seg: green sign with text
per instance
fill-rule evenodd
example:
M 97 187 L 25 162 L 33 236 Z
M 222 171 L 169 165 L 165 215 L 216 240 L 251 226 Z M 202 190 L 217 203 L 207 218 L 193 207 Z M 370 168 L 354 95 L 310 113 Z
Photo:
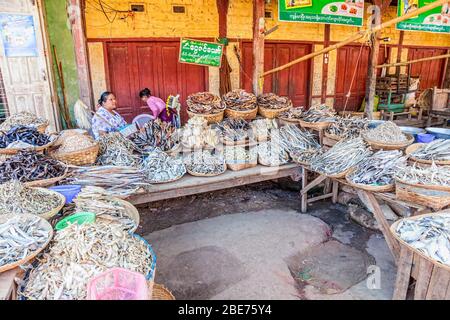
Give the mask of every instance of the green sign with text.
M 364 0 L 343 0 L 339 1 L 333 0 L 279 0 L 278 6 L 279 8 L 279 21 L 299 22 L 333 24 L 355 26 L 363 26 L 364 8 Z
M 445 4 L 445 5 L 435 8 L 426 12 L 397 24 L 397 29 L 401 30 L 416 31 L 421 31 L 437 33 L 450 33 L 450 4 Z M 435 1 L 432 0 L 399 0 L 398 5 L 398 15 L 399 17 L 431 3 Z
M 179 62 L 200 65 L 216 67 L 220 67 L 222 58 L 223 50 L 223 44 L 202 41 L 189 39 L 181 39 L 180 47 L 180 51 Z

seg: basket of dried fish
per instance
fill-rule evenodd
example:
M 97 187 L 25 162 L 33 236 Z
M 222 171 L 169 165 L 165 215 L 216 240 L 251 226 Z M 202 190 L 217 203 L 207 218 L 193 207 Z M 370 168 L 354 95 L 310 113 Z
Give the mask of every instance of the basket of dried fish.
M 61 194 L 57 192 L 43 188 L 31 188 L 17 181 L 10 181 L 0 185 L 0 215 L 9 214 L 35 214 L 44 219 L 48 220 L 55 216 L 65 205 L 65 197 Z
M 241 146 L 233 146 L 229 147 L 226 147 L 224 151 L 225 160 L 228 168 L 233 171 L 238 171 L 257 166 L 257 151 L 255 147 L 248 148 Z
M 215 150 L 210 151 L 208 150 L 204 150 L 200 151 L 196 151 L 188 155 L 184 159 L 184 163 L 186 167 L 188 173 L 193 176 L 206 177 L 218 176 L 226 171 L 227 167 L 224 156 Z
M 177 153 L 180 148 L 179 137 L 177 129 L 172 123 L 165 122 L 158 119 L 147 122 L 143 125 L 139 132 L 136 133 L 131 136 L 130 139 L 138 148 L 145 152 L 148 149 L 152 150 L 153 148 L 157 147 L 166 152 Z
M 335 121 L 336 117 L 336 113 L 333 108 L 326 105 L 318 105 L 312 107 L 308 110 L 303 113 L 301 118 L 299 121 L 300 125 L 304 128 L 308 128 L 316 130 L 322 130 L 327 128 L 331 123 Z
M 432 262 L 435 268 L 441 268 L 441 271 L 450 272 L 450 257 L 449 253 L 450 243 L 450 211 L 443 211 L 406 218 L 396 221 L 391 225 L 390 230 L 395 239 L 402 245 L 411 250 L 420 257 Z M 414 257 L 415 264 L 423 265 L 420 260 Z
M 81 134 L 71 134 L 62 139 L 59 146 L 56 150 L 53 150 L 49 153 L 51 157 L 67 164 L 72 165 L 80 166 L 94 164 L 96 161 L 99 151 L 99 144 L 96 142 L 89 136 Z
M 300 108 L 290 108 L 289 110 L 282 112 L 278 115 L 278 117 L 280 124 L 299 124 L 299 122 L 302 116 L 303 112 L 304 112 L 303 107 L 298 107 Z
M 262 94 L 257 97 L 258 113 L 263 117 L 271 119 L 276 118 L 282 113 L 291 109 L 293 105 L 291 100 L 287 97 L 281 97 L 273 93 L 269 93 L 265 94 Z
M 7 159 L 2 163 L 0 165 L 0 184 L 10 180 L 17 180 L 30 187 L 43 187 L 50 186 L 63 179 L 67 174 L 68 166 L 61 162 L 39 153 L 26 151 L 22 151 L 17 154 Z
M 295 163 L 300 164 L 304 166 L 309 167 L 311 163 L 311 161 L 314 157 L 324 153 L 326 150 L 322 148 L 318 149 L 312 149 L 304 150 L 298 149 L 300 150 L 295 150 L 289 153 L 290 156 Z
M 333 140 L 338 141 L 342 139 L 346 139 L 359 137 L 362 133 L 368 130 L 369 120 L 364 118 L 348 117 L 336 117 L 336 120 L 332 123 L 330 125 L 325 131 L 325 136 Z
M 386 192 L 394 190 L 395 186 L 395 176 L 397 171 L 402 167 L 406 165 L 406 157 L 403 157 L 403 153 L 399 150 L 385 151 L 381 150 L 361 162 L 353 171 L 346 175 L 347 182 L 353 187 L 374 192 Z
M 324 153 L 313 157 L 311 161 L 311 168 L 312 170 L 325 175 L 331 178 L 343 178 L 348 173 L 357 165 L 371 155 L 370 151 L 362 138 L 353 138 L 355 139 L 344 140 L 340 141 L 330 149 Z
M 259 142 L 264 142 L 269 140 L 272 133 L 272 131 L 274 131 L 278 130 L 278 125 L 275 119 L 270 119 L 265 118 L 261 119 L 258 119 L 251 122 L 250 125 L 252 132 L 252 136 Z
M 44 133 L 40 133 L 36 128 L 23 126 L 16 126 L 7 131 L 2 131 L 0 134 L 0 154 L 10 155 L 14 155 L 23 150 L 34 151 L 41 151 L 45 150 L 49 148 L 54 144 L 57 139 L 56 135 L 48 135 Z
M 190 119 L 195 116 L 199 116 L 205 118 L 208 122 L 210 124 L 222 121 L 224 116 L 224 112 L 225 106 L 223 106 L 220 97 L 209 92 L 202 92 L 189 95 L 186 101 L 187 107 L 187 112 Z
M 104 166 L 139 166 L 141 159 L 137 152 L 141 151 L 132 141 L 126 138 L 118 132 L 113 132 L 101 136 L 98 141 L 99 143 L 99 154 L 97 160 L 97 164 Z
M 418 143 L 410 146 L 405 150 L 406 154 L 410 155 L 410 159 L 416 162 L 431 165 L 433 162 L 437 165 L 450 165 L 450 140 L 438 139 L 426 144 Z
M 125 230 L 131 232 L 135 232 L 140 222 L 140 216 L 138 210 L 129 202 L 115 197 L 109 192 L 102 188 L 89 186 L 82 189 L 82 190 L 74 201 L 76 207 L 76 211 L 81 212 L 90 212 L 95 213 L 97 217 L 97 221 L 100 219 L 112 223 L 118 223 L 122 224 Z
M 7 131 L 16 126 L 23 126 L 36 128 L 40 133 L 45 133 L 46 129 L 49 125 L 49 121 L 45 119 L 38 117 L 34 114 L 26 111 L 21 112 L 17 113 L 6 118 L 4 122 L 0 126 L 0 131 Z
M 222 140 L 223 144 L 228 146 L 239 145 L 249 145 L 254 143 L 253 134 L 250 124 L 246 121 L 242 119 L 234 119 L 228 118 L 221 122 L 217 124 L 217 128 L 222 134 Z
M 414 165 L 403 168 L 396 173 L 396 197 L 400 200 L 404 200 L 423 205 L 432 208 L 436 210 L 440 210 L 450 205 L 450 167 L 444 166 L 439 166 L 432 164 L 431 166 L 421 167 Z
M 387 121 L 373 129 L 369 130 L 363 134 L 365 141 L 374 149 L 393 150 L 405 148 L 413 143 L 415 139 L 413 135 L 403 133 L 399 127 L 395 123 L 390 121 Z
M 271 139 L 272 142 L 277 143 L 287 152 L 291 155 L 297 152 L 302 152 L 308 150 L 315 149 L 319 149 L 320 145 L 317 140 L 317 136 L 306 130 L 302 129 L 295 125 L 286 125 L 280 128 L 278 132 L 274 131 L 272 134 Z
M 258 156 L 258 163 L 265 166 L 274 167 L 278 166 L 283 165 L 289 162 L 289 156 L 287 152 L 277 143 L 274 141 L 270 141 L 272 142 L 267 142 L 259 144 L 257 148 Z
M 12 214 L 0 215 L 0 252 L 3 252 L 0 256 L 0 273 L 22 265 L 36 257 L 41 251 L 45 249 L 50 242 L 53 236 L 53 230 L 51 225 L 44 219 L 36 215 L 23 213 L 25 214 Z
M 229 118 L 238 119 L 251 120 L 255 118 L 258 112 L 257 101 L 256 97 L 253 93 L 249 93 L 244 90 L 240 89 L 236 89 L 222 96 L 222 104 L 226 107 L 225 112 L 225 116 Z
M 218 131 L 210 127 L 205 119 L 201 117 L 195 116 L 189 120 L 182 131 L 182 135 L 181 140 L 183 146 L 188 149 L 215 148 L 219 144 L 220 140 Z
M 186 174 L 186 169 L 181 159 L 177 159 L 172 157 L 158 149 L 156 149 L 152 152 L 142 161 L 141 168 L 150 183 L 155 184 L 166 183 L 175 181 L 180 179 Z

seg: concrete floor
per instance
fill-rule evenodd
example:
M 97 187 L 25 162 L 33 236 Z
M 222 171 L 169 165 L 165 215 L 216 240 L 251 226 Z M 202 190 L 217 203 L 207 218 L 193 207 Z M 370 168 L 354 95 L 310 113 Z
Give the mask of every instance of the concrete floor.
M 146 208 L 140 208 L 143 222 L 140 231 L 153 247 L 157 255 L 156 282 L 167 286 L 178 299 L 309 299 L 391 299 L 395 280 L 396 267 L 382 234 L 364 228 L 349 220 L 345 207 L 327 202 L 318 203 L 309 208 L 308 214 L 302 214 L 295 209 L 299 207 L 296 191 L 283 190 L 276 183 L 265 183 L 207 194 L 155 203 Z

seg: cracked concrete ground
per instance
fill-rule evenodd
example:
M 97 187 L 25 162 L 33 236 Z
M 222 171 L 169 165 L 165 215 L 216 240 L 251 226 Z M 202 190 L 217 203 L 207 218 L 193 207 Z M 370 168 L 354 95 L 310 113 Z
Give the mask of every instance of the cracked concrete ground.
M 152 244 L 157 256 L 156 281 L 168 287 L 178 299 L 298 299 L 391 299 L 395 280 L 396 267 L 382 234 L 364 228 L 349 220 L 345 207 L 327 202 L 317 203 L 310 207 L 308 214 L 300 214 L 297 192 L 280 188 L 278 184 L 270 182 L 190 197 L 169 200 L 151 204 L 146 208 L 140 208 L 142 222 L 139 232 Z

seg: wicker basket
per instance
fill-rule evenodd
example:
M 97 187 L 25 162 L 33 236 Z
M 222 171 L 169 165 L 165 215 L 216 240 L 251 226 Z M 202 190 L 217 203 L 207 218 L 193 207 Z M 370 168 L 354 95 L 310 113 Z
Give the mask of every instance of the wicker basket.
M 317 131 L 323 130 L 327 128 L 331 125 L 332 122 L 306 122 L 302 120 L 299 120 L 300 126 L 304 128 L 314 129 L 315 130 L 319 130 Z
M 396 198 L 399 200 L 403 200 L 422 205 L 431 208 L 435 210 L 440 210 L 450 205 L 450 187 L 442 186 L 423 185 L 407 183 L 407 182 L 396 179 Z
M 149 181 L 151 185 L 152 184 L 164 184 L 174 182 L 180 180 L 184 175 L 185 174 L 181 175 L 172 179 L 165 181 Z
M 450 160 L 427 160 L 421 159 L 411 156 L 410 155 L 410 159 L 414 162 L 430 165 L 434 164 L 433 163 L 433 162 L 437 165 L 442 165 L 446 166 L 450 165 Z M 409 155 L 424 145 L 423 143 L 415 143 L 406 148 L 405 153 L 407 155 Z
M 298 119 L 293 119 L 283 118 L 279 117 L 278 119 L 279 125 L 298 125 L 300 124 L 300 120 Z
M 55 159 L 70 165 L 81 166 L 94 164 L 97 158 L 99 151 L 99 144 L 96 142 L 94 145 L 85 149 L 71 152 L 61 153 L 55 152 L 57 151 L 50 152 L 50 156 Z
M 200 177 L 212 177 L 220 175 L 226 172 L 227 168 L 227 166 L 224 162 L 223 169 L 223 171 L 219 173 L 210 174 L 206 174 L 194 172 L 187 169 L 187 171 L 190 175 Z
M 257 162 L 255 159 L 253 162 L 237 163 L 227 163 L 228 170 L 229 169 L 233 171 L 240 171 L 245 169 L 252 168 L 257 166 Z
M 276 118 L 282 113 L 290 110 L 292 106 L 288 106 L 284 108 L 278 109 L 272 109 L 259 106 L 258 109 L 259 109 L 258 113 L 262 116 L 269 119 L 273 119 Z
M 54 140 L 45 145 L 41 146 L 37 146 L 28 148 L 18 148 L 20 149 L 12 148 L 1 148 L 0 150 L 0 154 L 10 155 L 14 155 L 20 152 L 21 151 L 34 151 L 36 152 L 43 151 L 53 146 L 55 143 L 57 139 L 54 139 Z
M 163 285 L 157 284 L 153 284 L 152 295 L 151 294 L 152 300 L 176 300 L 172 293 L 165 287 Z
M 390 192 L 394 190 L 395 188 L 395 184 L 391 184 L 382 186 L 374 186 L 356 183 L 353 182 L 348 176 L 352 173 L 348 173 L 345 178 L 346 178 L 347 183 L 351 186 L 357 189 L 360 189 L 372 192 Z
M 28 262 L 37 256 L 41 251 L 45 249 L 52 239 L 54 234 L 53 229 L 49 222 L 43 218 L 32 214 L 21 214 L 20 216 L 24 218 L 31 218 L 40 217 L 40 223 L 49 233 L 49 237 L 47 241 L 36 250 L 31 253 L 24 258 L 16 262 L 0 266 L 0 273 L 13 269 L 24 264 Z M 7 214 L 5 215 L 0 215 L 0 224 L 5 222 L 10 219 L 18 216 L 15 214 Z
M 336 179 L 343 178 L 348 174 L 354 170 L 354 167 L 352 167 L 340 173 L 332 175 L 325 174 L 321 172 L 317 172 L 319 173 L 328 177 L 328 178 L 332 178 Z
M 250 139 L 248 138 L 244 140 L 235 141 L 231 141 L 223 138 L 221 138 L 221 142 L 226 146 L 256 146 L 258 142 L 253 139 Z
M 230 109 L 229 108 L 225 109 L 224 114 L 226 117 L 234 119 L 238 119 L 251 120 L 255 119 L 258 112 L 258 108 L 256 106 L 256 108 L 249 110 L 241 111 Z
M 135 228 L 129 230 L 129 232 L 134 233 L 139 225 L 140 221 L 140 216 L 138 211 L 136 207 L 129 202 L 119 198 L 113 196 L 112 200 L 118 202 L 121 206 L 125 208 L 126 214 L 129 217 L 135 222 L 136 227 L 133 227 Z M 111 222 L 111 220 L 102 218 L 102 215 L 101 215 L 96 218 L 102 220 L 105 222 Z
M 203 118 L 208 121 L 207 122 L 208 124 L 212 124 L 217 123 L 222 121 L 224 117 L 224 111 L 218 112 L 220 113 L 208 114 L 201 114 L 190 112 L 192 111 L 187 110 L 187 111 L 189 118 L 194 118 L 192 117 L 198 116 Z
M 48 212 L 47 212 L 40 214 L 36 214 L 40 217 L 48 221 L 58 214 L 60 210 L 64 207 L 66 201 L 65 196 L 55 191 L 50 190 L 45 188 L 38 188 L 38 187 L 34 189 L 36 189 L 43 193 L 46 193 L 50 195 L 54 195 L 58 197 L 60 201 L 59 200 L 59 205 Z
M 283 162 L 281 162 L 278 164 L 274 165 L 264 161 L 259 155 L 258 157 L 258 163 L 264 166 L 271 167 L 278 167 L 286 164 L 290 161 L 287 160 Z
M 40 180 L 25 182 L 24 185 L 28 187 L 47 187 L 51 186 L 55 184 L 66 177 L 68 172 L 68 167 L 66 167 L 66 169 L 63 175 L 62 176 L 48 179 Z
M 404 134 L 406 135 L 408 139 L 406 142 L 400 143 L 395 143 L 391 144 L 383 143 L 369 139 L 365 136 L 364 135 L 364 140 L 370 145 L 372 149 L 377 150 L 381 149 L 386 150 L 395 150 L 402 149 L 407 147 L 413 143 L 415 139 L 413 135 L 408 134 Z

